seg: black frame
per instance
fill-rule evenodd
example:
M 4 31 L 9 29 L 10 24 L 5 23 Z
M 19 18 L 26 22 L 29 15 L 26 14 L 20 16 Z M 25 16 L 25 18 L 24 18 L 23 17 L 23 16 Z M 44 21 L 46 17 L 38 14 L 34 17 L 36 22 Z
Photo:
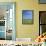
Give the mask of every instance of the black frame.
M 22 24 L 27 25 L 29 25 L 33 24 L 34 20 L 34 10 L 22 10 Z M 28 24 L 27 23 L 25 24 L 23 22 L 23 11 L 31 11 L 32 13 L 32 23 Z
M 46 24 L 40 24 L 40 12 L 46 12 L 46 11 L 39 11 L 39 37 L 41 32 L 40 31 L 40 25 L 46 25 Z

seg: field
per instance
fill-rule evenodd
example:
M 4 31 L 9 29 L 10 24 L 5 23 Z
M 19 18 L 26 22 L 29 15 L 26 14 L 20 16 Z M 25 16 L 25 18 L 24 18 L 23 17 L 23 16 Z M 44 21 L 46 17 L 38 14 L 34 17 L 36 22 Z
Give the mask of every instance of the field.
M 22 22 L 22 24 L 33 24 L 33 23 L 32 19 L 23 19 Z

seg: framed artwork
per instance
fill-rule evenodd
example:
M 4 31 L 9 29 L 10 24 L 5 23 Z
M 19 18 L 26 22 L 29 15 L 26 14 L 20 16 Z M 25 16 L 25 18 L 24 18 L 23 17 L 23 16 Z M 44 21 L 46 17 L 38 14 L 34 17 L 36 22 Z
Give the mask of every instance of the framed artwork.
M 42 4 L 46 4 L 46 0 L 39 0 L 39 3 Z
M 33 24 L 33 10 L 22 10 L 22 24 Z

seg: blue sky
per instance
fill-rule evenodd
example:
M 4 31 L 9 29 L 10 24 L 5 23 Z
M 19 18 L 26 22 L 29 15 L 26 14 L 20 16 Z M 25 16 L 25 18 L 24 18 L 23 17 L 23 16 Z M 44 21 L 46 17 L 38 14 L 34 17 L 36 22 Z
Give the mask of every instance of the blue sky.
M 32 19 L 32 11 L 28 10 L 24 10 L 23 13 L 23 19 Z

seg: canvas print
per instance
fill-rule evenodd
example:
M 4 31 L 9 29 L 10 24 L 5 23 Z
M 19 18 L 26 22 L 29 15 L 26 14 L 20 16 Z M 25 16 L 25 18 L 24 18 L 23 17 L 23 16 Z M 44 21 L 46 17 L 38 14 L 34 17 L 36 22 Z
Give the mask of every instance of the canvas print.
M 33 10 L 23 10 L 22 13 L 22 24 L 33 24 Z

